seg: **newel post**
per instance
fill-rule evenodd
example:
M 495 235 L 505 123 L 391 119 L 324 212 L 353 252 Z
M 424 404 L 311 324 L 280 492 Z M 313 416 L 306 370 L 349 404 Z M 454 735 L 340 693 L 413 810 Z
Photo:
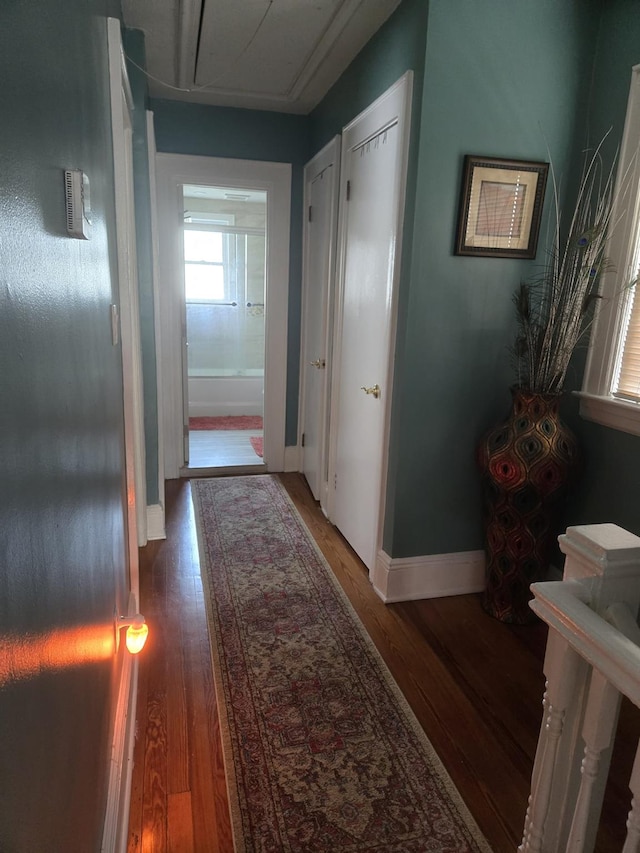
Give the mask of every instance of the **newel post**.
M 546 685 L 543 703 L 543 717 L 532 777 L 532 784 L 520 853 L 566 853 L 581 779 L 581 765 L 585 753 L 582 733 L 591 669 L 584 659 L 572 648 L 571 643 L 550 627 L 544 666 Z M 560 547 L 566 558 L 562 584 L 571 585 L 571 592 L 603 618 L 609 606 L 623 601 L 636 618 L 640 601 L 640 538 L 613 524 L 570 527 L 559 539 Z M 589 815 L 585 842 L 581 849 L 586 853 L 592 850 L 610 758 L 610 747 L 600 755 L 598 777 L 593 786 L 591 801 L 593 812 Z M 544 620 L 546 608 L 534 597 L 530 607 Z M 610 714 L 609 726 L 615 731 L 619 704 L 619 696 Z M 535 597 L 538 584 L 531 586 Z

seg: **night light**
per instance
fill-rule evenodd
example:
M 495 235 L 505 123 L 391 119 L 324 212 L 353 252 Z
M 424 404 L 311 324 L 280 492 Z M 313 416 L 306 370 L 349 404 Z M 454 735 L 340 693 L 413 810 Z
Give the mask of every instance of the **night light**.
M 118 627 L 122 628 L 126 627 L 126 647 L 131 654 L 138 654 L 143 648 L 146 642 L 148 636 L 149 630 L 144 617 L 140 613 L 130 617 L 120 617 Z

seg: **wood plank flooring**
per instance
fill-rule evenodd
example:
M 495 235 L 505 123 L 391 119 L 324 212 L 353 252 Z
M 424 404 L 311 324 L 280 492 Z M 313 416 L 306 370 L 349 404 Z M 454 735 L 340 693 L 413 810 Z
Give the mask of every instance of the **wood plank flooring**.
M 515 853 L 520 841 L 540 720 L 544 680 L 541 670 L 547 629 L 541 623 L 521 628 L 504 625 L 483 614 L 478 596 L 460 596 L 384 606 L 373 590 L 361 561 L 319 509 L 300 474 L 285 474 L 280 477 L 495 853 Z M 140 661 L 137 722 L 128 847 L 130 853 L 229 853 L 233 851 L 221 746 L 189 482 L 176 479 L 167 483 L 167 541 L 149 543 L 141 552 L 141 609 L 150 625 L 150 638 Z M 623 737 L 614 755 L 614 772 L 607 796 L 604 825 L 598 840 L 597 853 L 610 853 L 621 849 L 629 800 L 626 785 L 640 728 L 636 710 L 624 705 L 622 716 Z
M 189 469 L 215 468 L 235 466 L 254 466 L 263 465 L 263 460 L 256 453 L 250 442 L 250 437 L 263 435 L 262 430 L 190 430 L 189 435 Z

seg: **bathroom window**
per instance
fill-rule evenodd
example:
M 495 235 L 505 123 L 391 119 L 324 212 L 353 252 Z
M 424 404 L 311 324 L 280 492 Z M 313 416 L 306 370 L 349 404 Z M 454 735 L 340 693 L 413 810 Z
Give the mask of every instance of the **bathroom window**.
M 185 212 L 184 239 L 185 285 L 185 293 L 187 302 L 222 303 L 232 303 L 237 301 L 236 269 L 238 252 L 236 235 L 232 232 L 234 224 L 234 215 L 216 214 L 194 214 Z
M 228 260 L 224 237 L 221 232 L 206 230 L 197 230 L 198 226 L 185 227 L 184 234 L 185 280 L 186 301 L 208 302 L 215 301 L 224 301 L 229 299 L 228 286 Z
M 266 193 L 225 188 L 184 186 L 184 261 L 188 376 L 192 378 L 261 377 L 264 371 L 265 330 L 264 318 L 266 254 Z

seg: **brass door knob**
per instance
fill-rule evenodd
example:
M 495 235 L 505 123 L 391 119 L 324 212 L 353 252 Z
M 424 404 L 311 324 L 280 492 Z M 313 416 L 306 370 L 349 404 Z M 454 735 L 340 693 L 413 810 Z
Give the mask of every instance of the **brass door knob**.
M 373 395 L 374 398 L 377 399 L 380 397 L 381 391 L 379 386 L 376 383 L 374 386 L 368 388 L 362 385 L 361 389 L 368 395 Z

